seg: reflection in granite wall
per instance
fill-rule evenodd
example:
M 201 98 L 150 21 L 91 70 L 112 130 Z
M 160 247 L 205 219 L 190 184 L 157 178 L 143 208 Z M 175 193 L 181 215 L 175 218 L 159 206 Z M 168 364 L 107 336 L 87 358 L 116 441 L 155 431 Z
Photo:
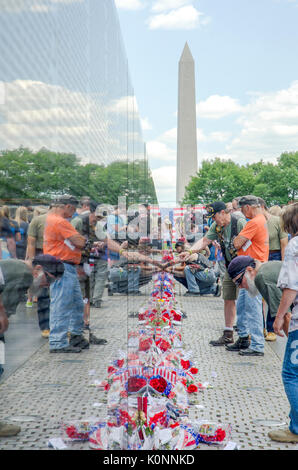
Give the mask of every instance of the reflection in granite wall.
M 114 161 L 131 162 L 144 158 L 144 146 L 136 100 L 130 77 L 115 4 L 113 0 L 8 0 L 0 0 L 0 152 L 25 147 L 35 152 L 42 148 L 57 152 L 77 155 L 81 163 L 109 164 Z

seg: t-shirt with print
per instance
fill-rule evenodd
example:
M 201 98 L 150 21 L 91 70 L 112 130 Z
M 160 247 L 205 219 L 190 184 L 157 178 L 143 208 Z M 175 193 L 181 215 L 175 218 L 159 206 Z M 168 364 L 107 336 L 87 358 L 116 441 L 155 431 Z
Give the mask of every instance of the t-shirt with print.
M 245 237 L 251 242 L 247 249 L 243 249 L 243 247 L 238 251 L 238 255 L 250 256 L 255 259 L 264 262 L 268 261 L 269 253 L 269 237 L 266 219 L 263 214 L 259 214 L 248 221 L 244 228 L 238 235 Z
M 63 261 L 71 262 L 75 264 L 79 264 L 81 259 L 81 250 L 72 246 L 67 240 L 71 237 L 78 234 L 78 233 L 68 220 L 56 214 L 49 214 L 46 219 L 44 234 L 43 250 L 44 254 L 49 254 L 58 258 Z
M 229 246 L 231 239 L 231 221 L 223 230 L 223 235 L 224 239 L 226 258 L 227 256 L 228 261 L 231 261 L 231 255 L 229 250 Z M 219 240 L 219 238 L 217 230 L 216 231 L 217 226 L 216 222 L 213 222 L 209 230 L 206 235 L 205 235 L 208 240 Z M 237 221 L 237 227 L 238 235 L 247 223 L 245 218 L 243 217 L 239 217 Z
M 296 291 L 297 293 L 296 297 L 293 303 L 289 328 L 289 332 L 293 331 L 298 330 L 298 235 L 290 240 L 288 244 L 285 249 L 285 255 L 280 272 L 277 285 L 282 289 L 290 289 Z
M 280 240 L 288 237 L 288 234 L 282 230 L 280 218 L 277 216 L 271 215 L 269 219 L 267 220 L 267 224 L 269 235 L 269 250 L 272 251 L 279 250 L 281 249 Z

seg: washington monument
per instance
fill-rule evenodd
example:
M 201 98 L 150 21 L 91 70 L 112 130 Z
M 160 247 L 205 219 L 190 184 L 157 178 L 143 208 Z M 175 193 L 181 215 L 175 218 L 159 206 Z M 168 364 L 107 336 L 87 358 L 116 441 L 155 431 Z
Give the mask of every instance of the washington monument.
M 191 176 L 195 176 L 198 168 L 197 157 L 196 101 L 194 60 L 190 51 L 188 44 L 186 43 L 179 62 L 178 95 L 178 118 L 177 141 L 177 167 L 176 190 L 176 203 L 180 205 L 185 194 L 185 187 L 189 184 Z

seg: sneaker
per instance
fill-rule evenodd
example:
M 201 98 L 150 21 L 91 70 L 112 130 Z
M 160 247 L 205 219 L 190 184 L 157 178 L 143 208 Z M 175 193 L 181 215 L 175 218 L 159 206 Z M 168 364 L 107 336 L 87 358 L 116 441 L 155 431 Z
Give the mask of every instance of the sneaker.
M 288 428 L 284 429 L 281 429 L 273 430 L 268 433 L 268 435 L 272 440 L 276 441 L 281 442 L 298 443 L 298 434 L 295 434 L 291 432 Z
M 266 341 L 276 341 L 277 337 L 277 335 L 273 332 L 268 332 L 266 337 L 265 338 Z
M 50 353 L 80 353 L 82 348 L 76 347 L 70 345 L 62 348 L 60 348 L 50 349 Z
M 183 295 L 186 296 L 200 296 L 200 293 L 198 292 L 192 292 L 188 291 Z
M 107 344 L 107 340 L 101 338 L 97 338 L 95 335 L 90 332 L 89 339 L 90 344 L 100 345 L 104 345 Z
M 88 349 L 89 347 L 89 341 L 86 340 L 83 335 L 75 335 L 71 334 L 70 336 L 69 345 L 75 347 L 82 349 Z
M 0 437 L 9 437 L 17 435 L 21 430 L 21 429 L 19 426 L 11 424 L 6 423 L 1 421 L 0 424 Z
M 41 336 L 44 338 L 49 338 L 50 332 L 50 330 L 48 329 L 43 330 L 41 332 Z
M 237 341 L 234 344 L 230 345 L 226 345 L 226 350 L 231 351 L 238 351 L 243 350 L 249 348 L 250 343 L 248 335 L 247 337 L 239 337 Z
M 31 301 L 27 301 L 26 304 L 26 308 L 32 308 L 33 306 L 33 302 Z
M 224 346 L 230 343 L 232 343 L 234 342 L 233 337 L 233 331 L 228 330 L 224 330 L 223 335 L 219 338 L 217 340 L 213 340 L 209 342 L 210 345 L 215 346 Z
M 245 349 L 247 350 L 240 350 L 239 353 L 241 356 L 264 356 L 264 352 L 261 352 L 250 349 Z

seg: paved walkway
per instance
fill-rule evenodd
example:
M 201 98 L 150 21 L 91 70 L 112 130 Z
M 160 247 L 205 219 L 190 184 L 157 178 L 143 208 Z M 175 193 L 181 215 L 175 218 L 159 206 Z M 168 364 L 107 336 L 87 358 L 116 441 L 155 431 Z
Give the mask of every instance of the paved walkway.
M 17 316 L 13 318 L 7 336 L 7 360 L 6 371 L 0 383 L 0 418 L 21 424 L 22 430 L 18 437 L 0 438 L 0 449 L 47 449 L 48 438 L 60 436 L 60 425 L 62 421 L 105 416 L 106 395 L 91 385 L 94 378 L 105 378 L 108 363 L 115 358 L 118 350 L 126 348 L 127 332 L 137 327 L 137 319 L 130 316 L 131 312 L 137 311 L 139 307 L 147 302 L 150 288 L 146 286 L 146 295 L 138 297 L 105 296 L 103 309 L 92 309 L 92 324 L 95 335 L 108 339 L 107 346 L 93 346 L 78 355 L 49 355 L 47 340 L 40 338 L 35 310 L 29 312 L 21 305 Z M 281 379 L 281 362 L 285 343 L 280 337 L 275 345 L 266 343 L 264 357 L 246 358 L 219 347 L 211 347 L 208 342 L 221 334 L 223 322 L 223 300 L 209 296 L 199 298 L 177 295 L 177 299 L 188 316 L 183 322 L 182 334 L 186 350 L 192 350 L 192 356 L 199 369 L 200 382 L 208 382 L 214 387 L 199 393 L 197 403 L 200 407 L 193 405 L 190 411 L 190 417 L 229 423 L 232 429 L 230 440 L 236 442 L 241 450 L 277 450 L 282 449 L 297 450 L 298 446 L 293 444 L 281 444 L 273 442 L 267 437 L 268 430 L 281 423 L 288 424 L 289 405 L 285 395 Z M 74 449 L 88 449 L 88 443 L 72 444 Z M 215 448 L 201 444 L 199 449 L 206 450 Z M 184 288 L 179 288 L 177 294 L 183 294 Z M 94 403 L 101 403 L 101 407 L 95 408 Z M 90 375 L 91 371 L 97 371 L 95 376 Z

